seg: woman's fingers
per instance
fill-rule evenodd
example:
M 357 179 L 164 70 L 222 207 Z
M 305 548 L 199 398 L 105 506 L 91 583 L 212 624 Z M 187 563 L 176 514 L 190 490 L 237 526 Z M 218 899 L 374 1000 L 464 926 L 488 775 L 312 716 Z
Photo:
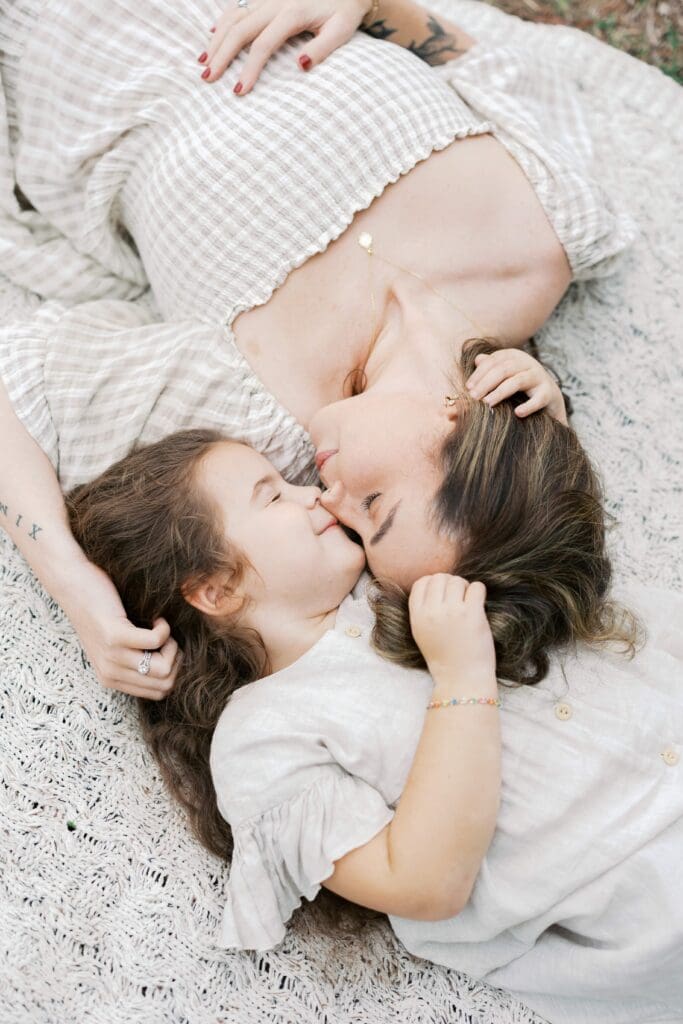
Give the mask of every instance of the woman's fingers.
M 156 650 L 162 647 L 170 637 L 170 627 L 168 623 L 165 619 L 161 618 L 154 621 L 152 629 L 147 629 L 136 627 L 130 627 L 126 640 L 127 645 L 133 647 L 143 650 L 147 649 Z
M 341 12 L 333 0 L 326 0 L 314 4 L 305 0 L 284 5 L 278 0 L 261 0 L 255 8 L 230 7 L 220 17 L 199 59 L 204 68 L 200 76 L 210 83 L 219 80 L 238 54 L 249 45 L 249 53 L 234 89 L 238 95 L 244 95 L 252 89 L 267 61 L 290 39 L 304 32 L 313 32 L 314 38 L 305 43 L 296 60 L 303 72 L 320 63 L 336 49 L 351 38 L 363 16 L 362 4 L 347 3 Z
M 346 42 L 353 35 L 358 23 L 346 14 L 335 14 L 324 23 L 314 39 L 308 41 L 298 59 L 299 66 L 305 71 L 323 62 L 329 55 Z M 308 61 L 301 60 L 308 57 Z
M 272 55 L 292 37 L 301 33 L 306 27 L 306 21 L 299 12 L 288 11 L 281 14 L 273 21 L 264 28 L 252 43 L 240 76 L 240 80 L 242 87 L 239 91 L 239 95 L 244 95 L 250 91 L 257 80 L 263 68 Z
M 250 43 L 254 41 L 269 23 L 270 19 L 264 12 L 260 11 L 244 14 L 241 9 L 236 9 L 243 15 L 239 20 L 229 26 L 225 34 L 218 39 L 216 46 L 209 50 L 205 71 L 202 75 L 210 84 L 221 78 L 226 69 L 240 52 Z

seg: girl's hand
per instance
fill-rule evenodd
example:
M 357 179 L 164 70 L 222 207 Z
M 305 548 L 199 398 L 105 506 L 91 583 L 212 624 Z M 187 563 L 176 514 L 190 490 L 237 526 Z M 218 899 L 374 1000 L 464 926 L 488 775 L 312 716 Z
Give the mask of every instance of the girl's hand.
M 209 82 L 217 81 L 239 52 L 250 43 L 249 55 L 242 69 L 240 81 L 233 87 L 236 93 L 243 96 L 252 89 L 268 59 L 289 39 L 304 32 L 312 32 L 316 38 L 306 43 L 297 59 L 300 68 L 305 71 L 320 63 L 337 48 L 350 39 L 371 7 L 373 0 L 250 0 L 248 7 L 229 6 L 219 18 L 207 45 L 206 56 L 202 54 L 198 60 L 206 66 L 201 78 Z
M 410 623 L 413 635 L 436 682 L 457 683 L 490 683 L 495 689 L 496 679 L 496 667 L 494 642 L 485 612 L 486 587 L 480 582 L 469 583 L 460 577 L 444 573 L 422 577 L 413 585 L 409 600 Z
M 117 591 L 108 576 L 92 563 L 87 563 L 72 579 L 71 593 L 60 602 L 79 635 L 80 640 L 100 682 L 106 687 L 117 689 L 132 696 L 156 700 L 164 698 L 173 687 L 178 667 L 178 645 L 171 637 L 169 624 L 163 618 L 156 621 L 152 630 L 138 628 L 129 622 Z M 148 675 L 141 675 L 136 669 L 146 649 L 154 651 Z
M 476 369 L 465 384 L 471 397 L 484 400 L 488 405 L 493 406 L 519 392 L 525 392 L 530 398 L 515 408 L 515 414 L 521 418 L 547 407 L 548 412 L 561 423 L 567 425 L 565 405 L 561 390 L 555 381 L 540 363 L 530 355 L 518 349 L 506 348 L 490 354 L 481 354 L 475 357 Z

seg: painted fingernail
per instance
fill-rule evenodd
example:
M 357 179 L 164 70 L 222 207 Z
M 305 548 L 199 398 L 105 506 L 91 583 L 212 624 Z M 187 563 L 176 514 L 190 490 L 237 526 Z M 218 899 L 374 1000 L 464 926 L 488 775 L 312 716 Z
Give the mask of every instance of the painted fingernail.
M 243 87 L 243 83 L 239 80 L 235 85 L 233 91 L 234 93 L 239 95 L 242 91 Z
M 213 27 L 210 28 L 210 32 L 213 33 L 214 33 L 216 29 L 214 25 Z
M 203 64 L 207 60 L 208 54 L 207 52 L 203 52 L 198 58 L 198 63 Z
M 302 70 L 306 71 L 312 66 L 312 61 L 310 57 L 306 54 L 302 54 L 298 59 L 298 63 Z
M 202 73 L 201 78 L 204 79 L 208 79 L 211 73 L 211 71 L 210 67 L 207 67 Z

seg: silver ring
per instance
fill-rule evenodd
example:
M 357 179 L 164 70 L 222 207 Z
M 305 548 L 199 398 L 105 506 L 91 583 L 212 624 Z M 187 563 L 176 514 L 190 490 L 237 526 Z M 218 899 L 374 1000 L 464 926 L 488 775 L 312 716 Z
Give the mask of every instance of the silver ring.
M 149 674 L 151 661 L 153 652 L 147 649 L 144 653 L 142 658 L 138 664 L 137 669 L 138 673 L 144 676 Z
M 249 0 L 236 0 L 236 6 L 240 8 L 247 8 L 249 5 Z

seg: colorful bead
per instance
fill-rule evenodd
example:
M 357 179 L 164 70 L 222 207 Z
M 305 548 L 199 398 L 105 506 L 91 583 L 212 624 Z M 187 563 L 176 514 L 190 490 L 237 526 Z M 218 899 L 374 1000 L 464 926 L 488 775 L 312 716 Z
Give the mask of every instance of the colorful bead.
M 448 700 L 432 701 L 427 705 L 427 709 L 438 708 L 467 704 L 474 705 L 486 705 L 500 707 L 502 701 L 498 698 L 485 698 L 466 698 L 462 699 L 454 698 Z

